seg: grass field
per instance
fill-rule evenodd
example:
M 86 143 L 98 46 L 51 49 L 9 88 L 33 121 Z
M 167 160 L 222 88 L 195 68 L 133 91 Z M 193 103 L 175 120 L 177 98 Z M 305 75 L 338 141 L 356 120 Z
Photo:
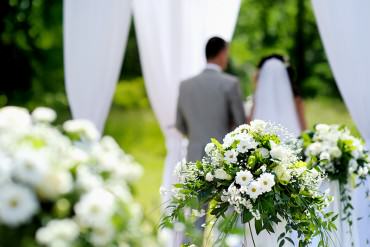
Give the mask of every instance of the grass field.
M 114 136 L 125 151 L 133 155 L 144 167 L 144 174 L 141 180 L 137 185 L 135 191 L 138 201 L 142 203 L 144 207 L 145 214 L 156 223 L 158 223 L 160 203 L 159 189 L 161 182 L 163 165 L 166 152 L 165 150 L 164 139 L 156 119 L 153 113 L 150 109 L 138 110 L 126 110 L 113 106 L 108 119 L 105 133 Z M 341 100 L 325 99 L 311 99 L 305 101 L 306 117 L 310 127 L 317 123 L 335 123 L 348 125 L 353 131 L 357 132 L 349 115 Z

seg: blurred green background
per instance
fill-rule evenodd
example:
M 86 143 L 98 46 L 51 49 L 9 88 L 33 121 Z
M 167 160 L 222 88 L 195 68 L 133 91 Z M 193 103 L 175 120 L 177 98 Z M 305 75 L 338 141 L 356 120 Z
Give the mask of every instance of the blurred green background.
M 347 124 L 356 130 L 338 92 L 323 49 L 309 0 L 243 0 L 234 39 L 231 44 L 231 57 L 229 71 L 240 78 L 246 96 L 252 93 L 251 80 L 258 62 L 264 55 L 277 52 L 287 56 L 296 71 L 296 78 L 305 99 L 306 113 L 310 126 L 318 122 Z M 62 0 L 0 0 L 0 105 L 21 105 L 31 109 L 38 105 L 51 106 L 58 111 L 62 120 L 70 117 L 64 89 L 63 54 Z M 144 179 L 136 186 L 137 199 L 144 204 L 146 214 L 156 221 L 159 216 L 160 199 L 159 190 L 165 153 L 164 140 L 147 98 L 141 71 L 135 34 L 134 24 L 132 24 L 125 58 L 114 98 L 113 106 L 104 133 L 114 136 L 123 148 L 134 156 L 145 168 Z

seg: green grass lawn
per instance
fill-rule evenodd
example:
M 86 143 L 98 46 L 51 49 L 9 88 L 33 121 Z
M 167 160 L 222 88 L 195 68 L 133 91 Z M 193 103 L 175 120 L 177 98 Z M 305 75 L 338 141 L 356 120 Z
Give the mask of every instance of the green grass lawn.
M 108 119 L 105 132 L 114 137 L 125 151 L 133 155 L 144 167 L 144 174 L 141 180 L 136 186 L 135 191 L 138 201 L 142 203 L 145 211 L 145 214 L 156 223 L 158 223 L 160 212 L 159 213 L 160 203 L 159 189 L 162 179 L 162 172 L 166 151 L 163 137 L 157 121 L 153 113 L 150 109 L 136 110 L 125 110 L 121 108 L 113 106 Z M 348 125 L 352 130 L 356 131 L 352 121 L 345 107 L 341 101 L 330 99 L 311 99 L 305 101 L 306 116 L 310 127 L 317 123 L 336 123 Z

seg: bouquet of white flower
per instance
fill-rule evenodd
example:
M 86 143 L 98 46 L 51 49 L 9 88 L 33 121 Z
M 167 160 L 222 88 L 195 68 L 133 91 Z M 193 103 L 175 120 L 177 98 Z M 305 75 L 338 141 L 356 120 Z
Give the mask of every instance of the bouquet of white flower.
M 282 245 L 286 242 L 293 242 L 288 233 L 297 232 L 300 246 L 307 246 L 314 236 L 319 235 L 323 246 L 328 242 L 328 232 L 335 229 L 333 222 L 336 216 L 331 213 L 324 213 L 324 209 L 331 200 L 319 192 L 319 186 L 323 176 L 320 170 L 309 167 L 306 163 L 299 160 L 298 154 L 300 150 L 297 145 L 297 140 L 289 136 L 285 130 L 281 127 L 258 120 L 248 125 L 243 125 L 225 136 L 222 144 L 214 140 L 204 148 L 207 155 L 202 161 L 191 163 L 182 162 L 178 166 L 176 172 L 180 182 L 174 186 L 172 201 L 169 215 L 163 217 L 162 226 L 169 227 L 186 218 L 184 214 L 184 209 L 189 208 L 195 211 L 201 211 L 202 205 L 209 203 L 210 213 L 217 220 L 224 221 L 222 232 L 229 234 L 239 218 L 243 224 L 254 221 L 254 227 L 257 234 L 265 230 L 270 233 L 274 233 L 274 228 L 279 222 L 284 221 L 286 225 L 285 230 L 277 240 Z M 222 245 L 225 238 L 221 237 L 218 242 Z
M 339 182 L 340 192 L 341 196 L 340 200 L 343 204 L 343 215 L 342 219 L 348 220 L 351 225 L 351 212 L 352 208 L 351 201 L 351 194 L 349 189 L 358 187 L 360 185 L 364 182 L 369 174 L 370 167 L 368 154 L 364 147 L 363 143 L 360 139 L 353 136 L 345 126 L 317 124 L 314 129 L 302 133 L 301 138 L 303 140 L 304 154 L 307 163 L 320 169 L 328 176 L 330 180 Z
M 141 176 L 142 168 L 128 155 L 123 152 L 111 137 L 100 138 L 98 132 L 90 122 L 82 120 L 71 120 L 64 123 L 62 131 L 50 125 L 56 119 L 56 114 L 53 110 L 46 108 L 38 108 L 30 114 L 26 109 L 15 107 L 0 108 L 0 246 L 118 246 L 141 246 L 145 238 L 140 226 L 142 219 L 140 206 L 133 200 L 130 189 L 130 184 Z

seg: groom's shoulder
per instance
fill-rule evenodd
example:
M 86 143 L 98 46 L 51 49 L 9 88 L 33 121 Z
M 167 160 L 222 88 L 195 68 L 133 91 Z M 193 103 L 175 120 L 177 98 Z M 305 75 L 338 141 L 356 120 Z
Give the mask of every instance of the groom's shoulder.
M 229 82 L 236 83 L 238 82 L 238 78 L 230 74 L 224 72 L 220 73 L 220 74 L 224 80 Z

